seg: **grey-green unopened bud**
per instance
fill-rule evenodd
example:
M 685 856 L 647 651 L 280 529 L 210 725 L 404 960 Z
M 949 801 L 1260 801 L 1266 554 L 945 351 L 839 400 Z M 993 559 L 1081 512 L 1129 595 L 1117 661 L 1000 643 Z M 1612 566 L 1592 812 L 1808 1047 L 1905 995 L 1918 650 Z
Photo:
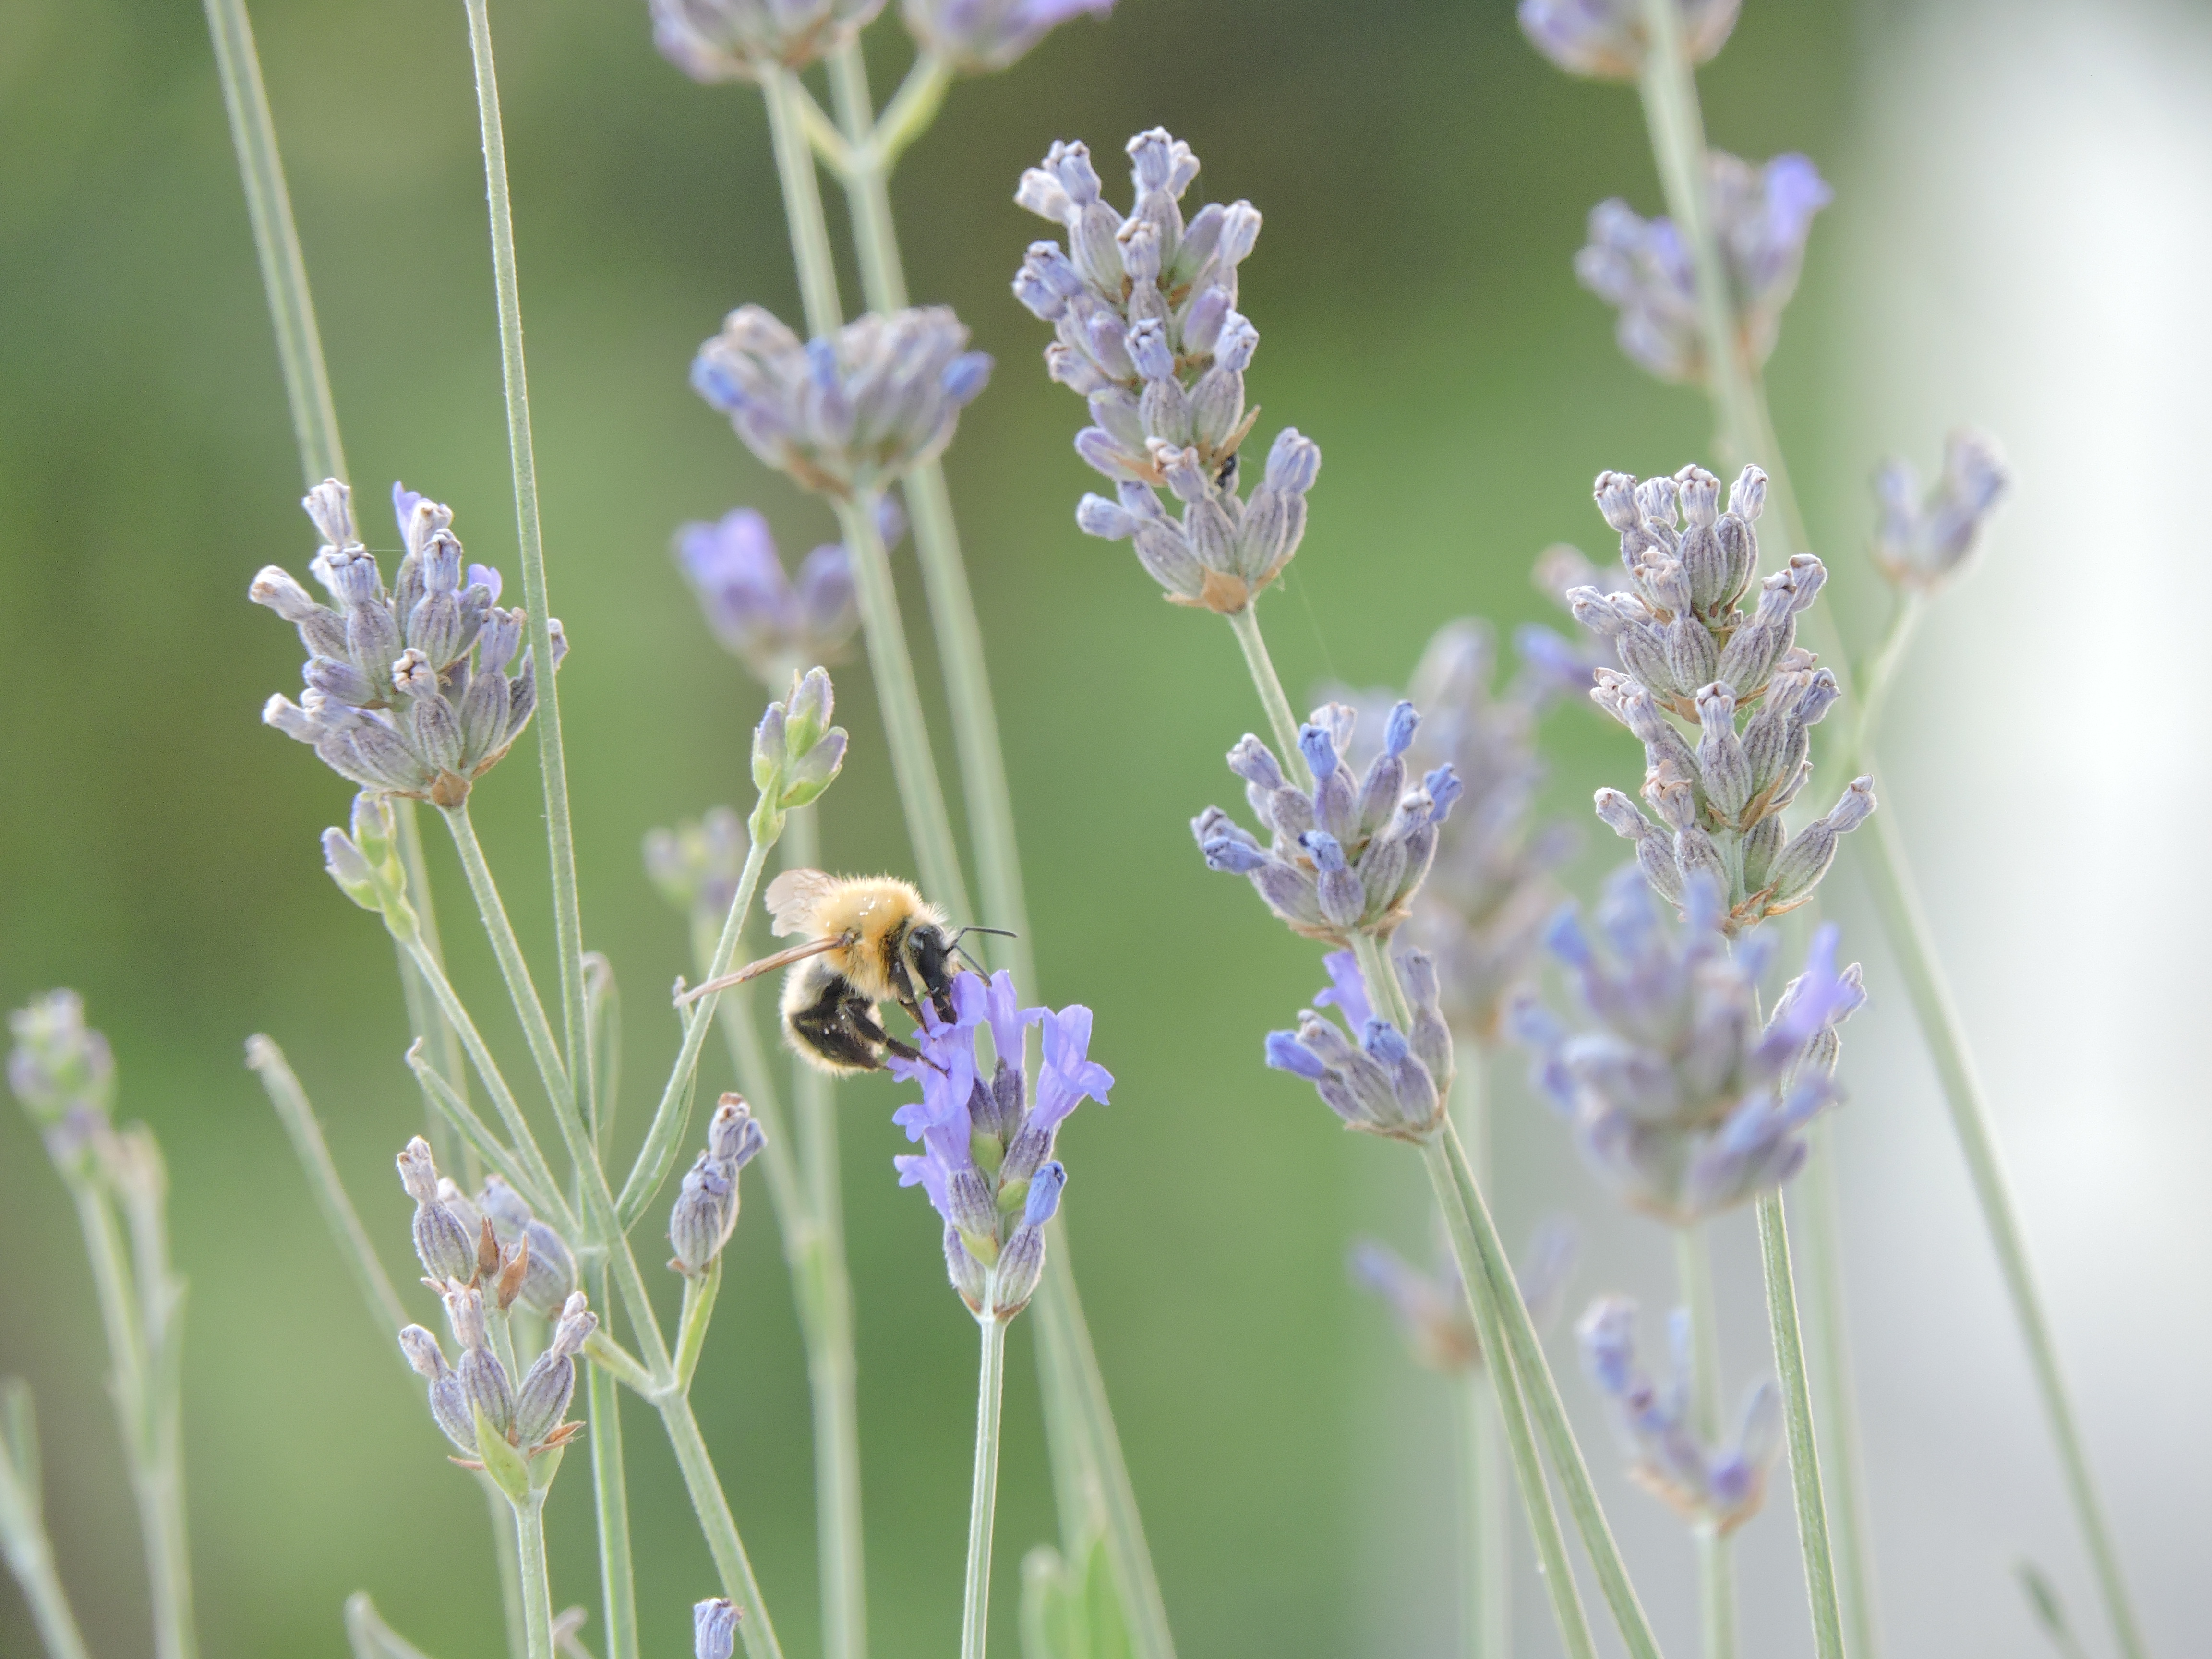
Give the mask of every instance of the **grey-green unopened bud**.
M 1000 1323 L 1009 1322 L 1021 1311 L 1034 1293 L 1042 1274 L 1045 1247 L 1042 1228 L 1025 1223 L 1018 1227 L 1000 1255 L 991 1282 L 992 1312 Z

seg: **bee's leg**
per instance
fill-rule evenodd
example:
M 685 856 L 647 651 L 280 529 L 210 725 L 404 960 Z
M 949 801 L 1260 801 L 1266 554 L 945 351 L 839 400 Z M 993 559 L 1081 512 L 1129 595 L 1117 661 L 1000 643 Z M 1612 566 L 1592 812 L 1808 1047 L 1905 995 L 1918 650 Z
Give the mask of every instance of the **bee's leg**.
M 794 1036 L 809 1049 L 833 1066 L 855 1070 L 872 1070 L 882 1068 L 882 1035 L 865 1005 L 828 995 L 809 1006 L 792 1012 L 787 1018 Z
M 934 1064 L 909 1044 L 890 1036 L 875 1018 L 872 1009 L 848 1004 L 854 1028 L 859 1036 L 878 1050 L 890 1054 L 911 1064 L 929 1064 L 935 1069 Z

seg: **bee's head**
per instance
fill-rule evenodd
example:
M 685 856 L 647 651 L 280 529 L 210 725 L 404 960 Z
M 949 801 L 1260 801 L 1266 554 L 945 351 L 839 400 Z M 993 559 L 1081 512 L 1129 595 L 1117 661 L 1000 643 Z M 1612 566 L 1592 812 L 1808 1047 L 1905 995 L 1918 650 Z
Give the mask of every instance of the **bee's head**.
M 939 927 L 927 924 L 910 929 L 901 944 L 911 979 L 940 1018 L 949 1023 L 957 1018 L 950 994 L 951 981 L 959 970 L 954 944 Z

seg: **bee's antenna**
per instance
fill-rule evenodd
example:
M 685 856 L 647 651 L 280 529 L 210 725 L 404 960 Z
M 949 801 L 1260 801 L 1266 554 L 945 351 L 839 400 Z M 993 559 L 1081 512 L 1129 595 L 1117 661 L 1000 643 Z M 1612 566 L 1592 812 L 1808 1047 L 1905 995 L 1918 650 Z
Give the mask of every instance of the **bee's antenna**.
M 950 948 L 956 952 L 978 973 L 984 972 L 984 965 L 963 946 L 962 941 L 969 933 L 981 933 L 1009 938 L 1019 937 L 1013 931 L 969 924 L 957 932 L 949 942 Z

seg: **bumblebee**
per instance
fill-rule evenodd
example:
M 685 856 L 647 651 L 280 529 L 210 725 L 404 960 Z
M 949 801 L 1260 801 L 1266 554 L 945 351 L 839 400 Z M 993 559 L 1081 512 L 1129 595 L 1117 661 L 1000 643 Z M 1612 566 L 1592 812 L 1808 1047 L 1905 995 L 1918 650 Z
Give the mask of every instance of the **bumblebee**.
M 739 983 L 777 969 L 788 969 L 779 1006 L 786 1040 L 799 1054 L 823 1071 L 842 1075 L 882 1068 L 888 1054 L 918 1062 L 918 1050 L 885 1031 L 878 1015 L 881 1003 L 894 1001 L 921 1025 L 924 1000 L 941 1021 L 955 1018 L 950 985 L 959 970 L 963 933 L 951 933 L 945 914 L 925 900 L 913 885 L 892 877 L 845 878 L 809 868 L 784 871 L 771 881 L 764 896 L 775 936 L 808 935 L 806 941 L 686 994 L 686 999 Z

